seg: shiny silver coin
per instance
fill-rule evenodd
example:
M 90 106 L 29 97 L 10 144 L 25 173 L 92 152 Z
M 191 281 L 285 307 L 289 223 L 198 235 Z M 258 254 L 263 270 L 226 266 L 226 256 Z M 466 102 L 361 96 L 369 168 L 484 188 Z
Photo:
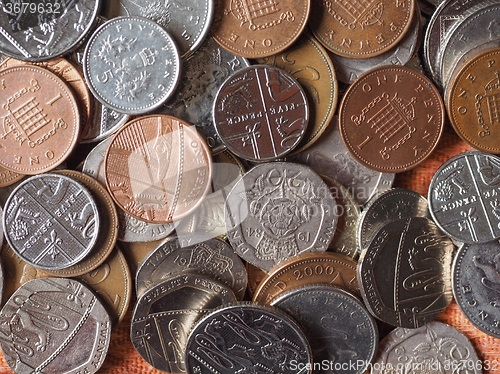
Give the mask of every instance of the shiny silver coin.
M 104 306 L 88 287 L 76 280 L 61 278 L 45 278 L 32 280 L 24 284 L 14 293 L 1 310 L 0 315 L 2 340 L 0 338 L 0 345 L 6 361 L 15 373 L 61 373 L 70 374 L 87 373 L 92 374 L 97 372 L 102 365 L 107 353 L 111 336 L 111 320 Z
M 436 224 L 449 236 L 457 241 L 465 243 L 484 243 L 500 238 L 500 158 L 489 154 L 476 151 L 470 151 L 458 155 L 450 159 L 441 165 L 433 177 L 429 186 L 429 210 Z
M 371 374 L 415 373 L 430 373 L 453 374 L 458 373 L 477 374 L 482 373 L 483 362 L 478 357 L 471 343 L 466 336 L 451 326 L 437 321 L 432 321 L 427 324 L 416 329 L 396 328 L 385 337 L 379 344 L 379 350 L 372 367 Z
M 192 330 L 187 342 L 186 355 L 186 373 L 191 374 L 211 374 L 215 372 L 220 374 L 253 373 L 304 374 L 311 372 L 311 353 L 309 345 L 303 333 L 295 322 L 283 312 L 258 305 L 245 304 L 223 307 L 213 312 L 201 319 Z
M 83 185 L 68 177 L 57 174 L 43 174 L 27 179 L 14 190 L 6 203 L 3 221 L 7 241 L 15 253 L 29 264 L 38 268 L 52 270 L 59 270 L 72 266 L 84 258 L 91 250 L 96 242 L 99 232 L 99 212 L 95 200 Z
M 200 45 L 207 35 L 214 15 L 214 0 L 184 0 L 180 1 L 140 0 L 120 0 L 118 1 L 107 1 L 104 5 L 103 13 L 108 19 L 124 16 L 140 16 L 151 20 L 155 22 L 165 29 L 174 38 L 177 45 L 183 58 L 194 52 Z
M 94 99 L 93 106 L 94 106 L 91 124 L 82 134 L 80 142 L 83 143 L 91 143 L 100 141 L 108 137 L 120 128 L 124 124 L 127 122 L 130 117 L 129 115 L 121 113 L 106 107 Z
M 200 318 L 214 309 L 225 304 L 237 302 L 234 295 L 228 287 L 207 277 L 194 274 L 184 274 L 167 279 L 147 290 L 138 300 L 133 312 L 131 326 L 131 338 L 133 346 L 144 359 L 156 369 L 170 373 L 186 373 L 185 352 L 188 335 L 195 324 Z
M 292 163 L 272 162 L 255 166 L 239 180 L 228 195 L 226 202 L 225 218 L 229 241 L 236 253 L 246 261 L 266 271 L 285 260 L 301 253 L 327 250 L 334 234 L 338 219 L 336 202 L 325 182 L 307 166 Z
M 0 51 L 9 56 L 20 60 L 31 61 L 42 61 L 57 57 L 70 51 L 80 43 L 91 29 L 96 19 L 100 4 L 100 0 L 47 1 L 25 2 L 13 0 L 5 0 L 0 3 Z
M 310 285 L 297 288 L 282 294 L 272 301 L 270 305 L 279 308 L 287 313 L 298 322 L 303 329 L 311 345 L 313 360 L 317 367 L 313 367 L 313 373 L 332 374 L 339 372 L 334 367 L 341 368 L 344 374 L 365 373 L 374 357 L 378 346 L 378 333 L 375 321 L 362 302 L 349 293 L 339 288 L 321 285 Z M 331 363 L 331 366 L 325 365 L 323 363 Z
M 176 46 L 170 35 L 160 26 L 154 22 L 143 18 L 135 17 L 121 17 L 107 22 L 96 30 L 87 45 L 84 57 L 84 75 L 91 91 L 102 104 L 120 113 L 133 114 L 142 114 L 153 110 L 161 106 L 174 92 L 180 77 L 180 57 Z
M 245 266 L 241 260 L 227 243 L 219 239 L 211 239 L 203 242 L 199 242 L 193 237 L 194 244 L 182 241 L 175 237 L 167 239 L 149 253 L 138 267 L 136 275 L 136 290 L 139 297 L 149 288 L 160 283 L 164 280 L 179 274 L 189 272 L 204 275 L 222 282 L 232 289 L 237 299 L 242 300 L 246 291 L 247 279 L 247 274 Z
M 369 246 L 362 254 L 358 263 L 357 276 L 363 300 L 371 314 L 377 318 L 393 326 L 412 328 L 417 328 L 431 321 L 448 306 L 452 299 L 451 278 L 451 265 L 454 246 L 450 239 L 441 233 L 435 224 L 429 219 L 421 217 L 396 220 L 381 227 L 375 234 Z
M 181 118 L 194 125 L 200 134 L 205 139 L 213 154 L 223 151 L 225 147 L 215 129 L 213 118 L 213 105 L 217 92 L 227 78 L 235 72 L 250 65 L 247 59 L 232 54 L 219 46 L 212 37 L 208 37 L 199 50 L 183 62 L 182 76 L 181 81 L 173 97 L 155 112 L 172 115 L 176 117 Z
M 452 276 L 453 291 L 454 297 L 460 309 L 471 323 L 476 327 L 487 334 L 500 339 L 500 329 L 498 313 L 498 309 L 500 306 L 500 244 L 497 240 L 489 243 L 479 244 L 465 244 L 461 246 L 455 257 L 453 265 Z

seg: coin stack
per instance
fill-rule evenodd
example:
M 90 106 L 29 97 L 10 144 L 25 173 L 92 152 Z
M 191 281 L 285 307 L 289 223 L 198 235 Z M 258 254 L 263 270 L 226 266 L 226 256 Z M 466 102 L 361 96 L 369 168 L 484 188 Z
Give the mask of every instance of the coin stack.
M 0 196 L 2 221 L 0 341 L 6 372 L 25 373 L 165 372 L 170 373 L 330 373 L 487 372 L 497 367 L 500 332 L 500 204 L 499 113 L 500 0 L 338 0 L 334 1 L 218 0 L 119 0 L 0 1 Z

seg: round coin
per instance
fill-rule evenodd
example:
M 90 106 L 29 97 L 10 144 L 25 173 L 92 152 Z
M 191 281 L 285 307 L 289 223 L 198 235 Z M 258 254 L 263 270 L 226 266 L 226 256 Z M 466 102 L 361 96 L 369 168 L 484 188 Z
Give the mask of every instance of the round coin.
M 256 368 L 264 373 L 297 374 L 306 374 L 311 372 L 312 359 L 309 344 L 296 322 L 283 312 L 258 305 L 243 304 L 224 307 L 209 314 L 200 320 L 193 329 L 187 342 L 186 353 L 186 373 L 191 374 L 207 374 L 215 372 L 222 374 L 229 374 L 249 372 L 256 372 Z
M 300 84 L 289 74 L 281 69 L 265 65 L 255 65 L 238 71 L 225 81 L 217 94 L 213 112 L 216 131 L 228 149 L 237 156 L 250 161 L 267 161 L 282 157 L 291 152 L 300 142 L 304 136 L 309 119 L 309 110 L 307 98 Z
M 9 170 L 1 166 L 0 167 L 0 188 L 10 186 L 21 180 L 26 176 L 10 170 Z
M 4 118 L 0 138 L 0 164 L 6 168 L 21 174 L 39 174 L 50 170 L 61 164 L 73 149 L 78 139 L 80 122 L 80 117 L 77 102 L 71 90 L 66 83 L 53 73 L 45 69 L 35 66 L 27 65 L 0 70 L 0 80 L 2 84 L 0 88 L 1 96 L 0 117 Z
M 160 26 L 154 22 L 147 19 L 135 17 L 119 17 L 105 23 L 95 31 L 86 48 L 84 58 L 84 75 L 90 89 L 96 98 L 104 105 L 118 112 L 128 114 L 143 114 L 159 107 L 171 96 L 177 85 L 180 75 L 180 57 L 176 46 L 170 35 Z
M 84 186 L 69 177 L 53 174 L 44 174 L 29 178 L 18 186 L 10 196 L 6 203 L 3 224 L 6 229 L 5 235 L 9 244 L 16 254 L 28 263 L 41 269 L 54 270 L 67 268 L 79 262 L 91 251 L 97 240 L 100 227 L 100 218 L 98 208 L 94 199 Z
M 439 92 L 427 77 L 409 68 L 400 66 L 387 66 L 374 69 L 364 74 L 350 86 L 343 98 L 339 115 L 341 136 L 348 150 L 359 162 L 372 169 L 385 172 L 402 172 L 415 167 L 427 158 L 435 148 L 443 132 L 445 116 L 444 105 Z
M 273 162 L 256 166 L 244 175 L 235 185 L 227 197 L 225 215 L 228 239 L 237 254 L 247 261 L 266 271 L 283 261 L 298 254 L 308 252 L 326 251 L 332 239 L 338 219 L 335 199 L 322 179 L 309 168 L 298 164 L 281 162 Z

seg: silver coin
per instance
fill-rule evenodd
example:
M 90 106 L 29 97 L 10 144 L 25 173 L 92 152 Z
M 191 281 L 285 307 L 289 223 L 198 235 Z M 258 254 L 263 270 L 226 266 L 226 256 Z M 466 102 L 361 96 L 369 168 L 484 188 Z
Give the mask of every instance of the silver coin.
M 185 355 L 184 355 L 189 332 L 198 320 L 213 309 L 222 305 L 236 302 L 234 295 L 228 287 L 207 277 L 194 274 L 185 274 L 170 278 L 147 290 L 138 300 L 133 312 L 131 326 L 131 338 L 133 346 L 144 359 L 156 369 L 170 373 L 186 373 Z
M 183 58 L 194 52 L 200 45 L 207 35 L 214 15 L 214 0 L 120 0 L 115 2 L 109 1 L 105 3 L 104 14 L 108 19 L 124 16 L 139 16 L 152 20 L 164 28 L 174 38 L 177 45 Z
M 430 212 L 437 225 L 450 237 L 457 241 L 465 243 L 484 243 L 500 238 L 500 158 L 492 155 L 476 151 L 470 151 L 458 155 L 450 159 L 441 165 L 434 175 L 430 183 L 428 195 Z
M 362 165 L 350 155 L 342 140 L 336 124 L 338 119 L 335 117 L 333 122 L 312 146 L 298 154 L 287 158 L 287 160 L 304 164 L 310 167 L 319 174 L 328 176 L 336 180 L 345 186 L 358 203 L 364 204 L 379 192 L 391 188 L 395 177 L 395 173 L 383 173 L 371 170 Z
M 451 326 L 437 321 L 433 321 L 416 329 L 410 329 L 398 327 L 391 332 L 380 342 L 377 356 L 372 366 L 371 374 L 435 373 L 448 374 L 462 373 L 478 374 L 483 371 L 479 368 L 484 365 L 477 355 L 471 343 L 466 336 Z
M 181 82 L 173 97 L 160 108 L 157 112 L 181 118 L 194 125 L 200 134 L 205 139 L 213 154 L 223 151 L 225 147 L 215 129 L 213 118 L 213 105 L 217 92 L 227 78 L 235 72 L 250 65 L 247 59 L 232 54 L 219 46 L 212 37 L 208 37 L 198 51 L 184 61 Z
M 68 177 L 57 174 L 42 174 L 28 179 L 19 185 L 13 192 L 6 203 L 3 221 L 7 241 L 16 254 L 29 264 L 38 268 L 50 270 L 60 270 L 71 266 L 79 262 L 91 251 L 98 237 L 100 224 L 99 213 L 96 202 L 88 191 L 79 183 Z
M 207 374 L 217 373 L 221 374 L 252 373 L 307 374 L 311 372 L 311 353 L 309 345 L 303 333 L 295 322 L 283 312 L 258 305 L 246 304 L 240 304 L 221 308 L 211 313 L 200 320 L 193 329 L 187 342 L 186 353 L 186 370 L 188 374 Z
M 57 57 L 68 52 L 79 44 L 91 29 L 96 19 L 100 4 L 100 0 L 83 0 L 61 1 L 57 0 L 49 1 L 25 2 L 14 0 L 5 0 L 0 3 L 0 52 L 20 60 L 33 61 L 42 61 Z
M 61 278 L 45 278 L 32 280 L 22 285 L 9 299 L 0 312 L 0 345 L 4 356 L 11 369 L 17 373 L 63 373 L 67 374 L 96 373 L 102 365 L 107 353 L 111 336 L 111 320 L 105 308 L 96 296 L 84 285 L 76 280 Z
M 237 299 L 242 300 L 245 294 L 247 282 L 247 274 L 245 266 L 241 260 L 227 243 L 219 239 L 214 238 L 203 242 L 198 242 L 194 236 L 194 244 L 182 241 L 175 237 L 167 239 L 149 253 L 143 260 L 137 269 L 135 284 L 138 298 L 149 288 L 160 283 L 164 280 L 179 274 L 189 272 L 204 275 L 222 282 L 232 289 Z
M 266 271 L 285 260 L 301 253 L 327 250 L 334 234 L 338 219 L 336 202 L 325 182 L 307 166 L 292 163 L 274 162 L 256 166 L 244 175 L 231 190 L 226 201 L 225 218 L 229 241 L 236 253 L 248 262 Z
M 95 100 L 93 102 L 93 114 L 91 124 L 88 128 L 86 128 L 82 134 L 80 141 L 82 143 L 98 142 L 108 137 L 119 129 L 124 124 L 129 120 L 130 116 L 116 111 L 106 107 L 99 102 Z
M 122 17 L 108 21 L 95 31 L 87 45 L 84 57 L 84 74 L 90 90 L 102 104 L 118 112 L 129 114 L 142 114 L 153 110 L 161 106 L 174 92 L 180 77 L 180 57 L 176 46 L 172 38 L 163 28 L 154 22 L 143 18 L 135 17 Z
M 362 302 L 348 292 L 336 287 L 320 285 L 309 285 L 300 287 L 281 294 L 269 304 L 287 313 L 298 322 L 303 329 L 311 345 L 314 363 L 317 363 L 317 369 L 313 370 L 314 373 L 333 374 L 339 373 L 335 368 L 343 368 L 342 373 L 349 374 L 357 373 L 361 374 L 366 372 L 375 355 L 378 344 L 378 333 L 375 321 Z M 332 366 L 324 365 L 331 362 Z

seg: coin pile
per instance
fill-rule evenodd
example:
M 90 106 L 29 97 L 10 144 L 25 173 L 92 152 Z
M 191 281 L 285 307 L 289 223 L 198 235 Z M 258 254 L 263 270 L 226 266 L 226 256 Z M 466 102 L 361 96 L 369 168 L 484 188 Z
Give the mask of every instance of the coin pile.
M 0 346 L 6 362 L 15 373 L 92 373 L 106 371 L 105 359 L 112 342 L 112 327 L 129 331 L 128 343 L 149 369 L 172 373 L 326 373 L 481 372 L 484 367 L 466 336 L 435 319 L 454 299 L 467 319 L 482 332 L 500 339 L 500 264 L 500 165 L 497 123 L 500 119 L 500 33 L 498 0 L 351 0 L 319 1 L 233 0 L 107 1 L 91 0 L 22 2 L 11 0 L 0 2 L 0 200 L 3 207 Z M 458 154 L 437 167 L 426 197 L 406 188 L 392 188 L 396 175 L 420 167 L 437 148 L 449 122 L 461 139 L 476 150 Z

